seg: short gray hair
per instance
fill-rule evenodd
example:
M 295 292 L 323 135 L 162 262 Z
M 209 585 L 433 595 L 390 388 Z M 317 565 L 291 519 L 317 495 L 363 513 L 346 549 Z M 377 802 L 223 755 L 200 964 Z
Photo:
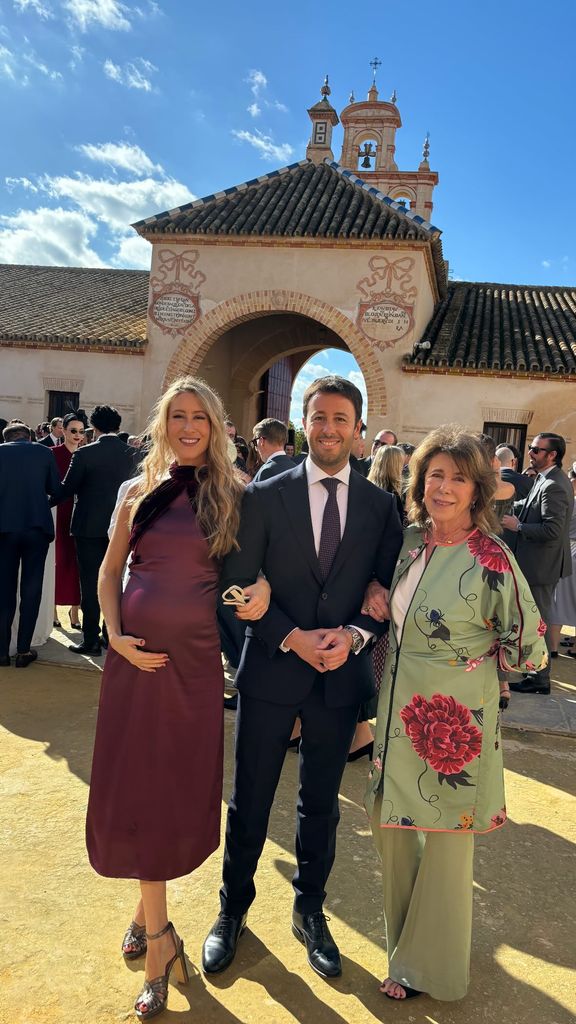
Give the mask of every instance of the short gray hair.
M 496 449 L 496 456 L 500 462 L 503 467 L 510 467 L 515 459 L 514 451 L 505 446 L 503 446 Z

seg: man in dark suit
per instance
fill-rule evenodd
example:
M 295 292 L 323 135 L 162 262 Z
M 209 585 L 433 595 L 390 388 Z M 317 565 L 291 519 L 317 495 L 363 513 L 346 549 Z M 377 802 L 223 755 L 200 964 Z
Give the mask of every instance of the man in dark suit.
M 572 485 L 561 468 L 566 449 L 564 438 L 548 431 L 536 436 L 528 449 L 531 466 L 539 473 L 525 502 L 515 505 L 516 514 L 502 517 L 502 525 L 515 535 L 514 551 L 519 565 L 527 580 L 545 625 L 550 626 L 553 591 L 559 579 L 571 575 L 572 571 L 569 530 L 574 500 Z M 512 691 L 523 693 L 550 693 L 550 663 L 544 669 L 526 674 L 520 681 L 509 684 Z
M 83 643 L 68 647 L 73 653 L 99 655 L 101 651 L 100 626 L 100 610 L 97 591 L 98 573 L 108 546 L 108 529 L 120 484 L 134 475 L 139 456 L 138 450 L 126 444 L 116 436 L 121 423 L 121 417 L 117 410 L 108 406 L 97 406 L 90 418 L 96 441 L 78 449 L 73 455 L 66 475 L 60 487 L 58 502 L 74 494 L 75 500 L 71 523 L 71 533 L 75 540 L 80 575 Z
M 54 417 L 50 422 L 50 432 L 37 443 L 39 443 L 47 447 L 51 447 L 59 445 L 62 441 L 64 434 L 62 417 Z
M 376 434 L 371 446 L 371 451 L 370 456 L 362 460 L 364 469 L 363 474 L 367 477 L 370 471 L 374 457 L 380 447 L 397 444 L 397 436 L 395 432 L 387 428 L 384 428 Z
M 54 525 L 48 498 L 59 490 L 60 483 L 55 459 L 47 448 L 32 442 L 32 430 L 22 422 L 5 426 L 3 433 L 4 442 L 0 448 L 0 665 L 10 665 L 9 646 L 17 599 L 18 573 L 20 569 L 20 614 L 17 642 L 16 668 L 26 668 L 38 655 L 29 649 L 40 607 L 45 561 L 49 546 L 54 537 Z
M 280 420 L 273 418 L 267 418 L 257 423 L 253 429 L 253 441 L 262 463 L 254 478 L 254 482 L 259 482 L 285 472 L 295 466 L 295 461 L 286 454 L 284 447 L 287 441 L 288 433 L 286 425 Z
M 229 805 L 221 896 L 221 912 L 204 945 L 202 963 L 207 974 L 221 971 L 231 963 L 255 893 L 254 875 L 266 837 L 269 814 L 295 719 L 301 717 L 300 784 L 297 818 L 295 897 L 292 932 L 307 948 L 309 964 L 325 978 L 341 974 L 340 956 L 323 915 L 325 887 L 335 856 L 339 785 L 356 725 L 360 704 L 374 695 L 374 685 L 369 648 L 384 627 L 360 612 L 366 587 L 374 576 L 388 589 L 403 535 L 393 498 L 351 470 L 348 457 L 361 425 L 362 395 L 350 381 L 332 375 L 313 382 L 304 394 L 304 424 L 311 453 L 305 463 L 272 479 L 247 486 L 238 539 L 240 549 L 226 558 L 221 585 L 248 585 L 262 571 L 272 587 L 270 609 L 258 622 L 249 623 L 237 680 L 239 695 L 234 792 Z M 249 620 L 249 608 L 239 612 Z

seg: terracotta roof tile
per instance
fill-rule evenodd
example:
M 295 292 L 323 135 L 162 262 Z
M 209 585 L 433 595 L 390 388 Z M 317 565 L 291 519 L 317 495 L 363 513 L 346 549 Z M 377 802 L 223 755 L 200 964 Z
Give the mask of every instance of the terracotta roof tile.
M 146 347 L 147 306 L 149 274 L 145 271 L 0 264 L 0 341 L 28 341 L 89 346 L 96 344 L 114 348 L 141 349 Z
M 576 288 L 459 282 L 449 284 L 447 294 L 438 305 L 422 338 L 406 361 L 415 366 L 461 368 L 492 371 L 498 370 L 555 375 L 576 374 Z

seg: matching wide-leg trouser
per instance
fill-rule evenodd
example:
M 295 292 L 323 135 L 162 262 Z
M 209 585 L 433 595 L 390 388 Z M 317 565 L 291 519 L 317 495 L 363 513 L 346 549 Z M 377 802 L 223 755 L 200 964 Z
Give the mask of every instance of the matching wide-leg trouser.
M 395 981 L 426 993 L 436 999 L 449 1001 L 463 998 L 468 990 L 472 921 L 474 837 L 472 833 L 426 832 L 406 828 L 380 827 L 381 802 L 380 798 L 375 805 L 371 823 L 375 844 L 382 862 L 383 890 L 389 967 L 388 976 Z

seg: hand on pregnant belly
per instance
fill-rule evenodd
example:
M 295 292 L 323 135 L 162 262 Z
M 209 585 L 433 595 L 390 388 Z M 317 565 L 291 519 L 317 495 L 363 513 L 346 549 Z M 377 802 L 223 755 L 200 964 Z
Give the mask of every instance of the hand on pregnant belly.
M 143 648 L 147 642 L 143 639 L 128 635 L 109 634 L 109 646 L 125 658 L 138 669 L 144 672 L 154 672 L 168 663 L 169 659 L 166 653 L 146 652 Z

